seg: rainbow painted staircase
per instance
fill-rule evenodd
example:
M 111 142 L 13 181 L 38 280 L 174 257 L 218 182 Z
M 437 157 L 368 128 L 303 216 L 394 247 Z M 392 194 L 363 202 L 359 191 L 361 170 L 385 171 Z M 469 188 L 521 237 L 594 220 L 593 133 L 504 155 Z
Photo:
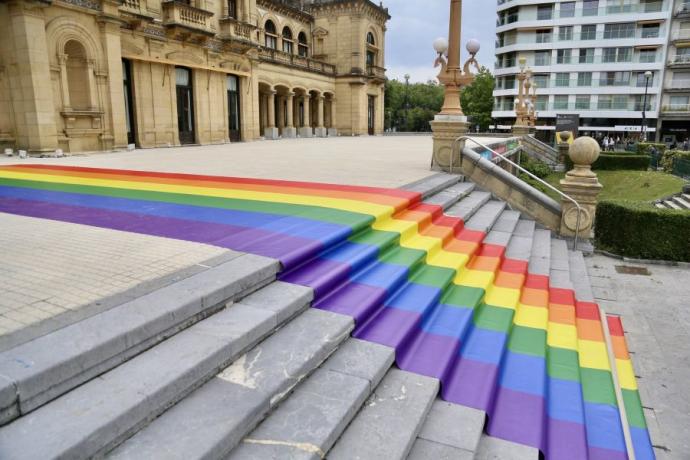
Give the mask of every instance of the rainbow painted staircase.
M 275 181 L 48 166 L 0 167 L 0 212 L 207 243 L 239 252 L 228 262 L 0 354 L 0 458 L 233 458 L 539 458 L 539 451 L 548 459 L 654 458 L 620 318 L 603 316 L 591 295 L 583 256 L 530 221 L 458 176 L 436 175 L 400 190 Z

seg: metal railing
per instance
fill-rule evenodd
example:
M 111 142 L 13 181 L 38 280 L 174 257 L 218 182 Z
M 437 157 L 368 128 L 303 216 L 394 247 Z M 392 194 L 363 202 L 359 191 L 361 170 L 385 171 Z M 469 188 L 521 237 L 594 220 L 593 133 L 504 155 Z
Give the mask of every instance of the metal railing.
M 582 206 L 573 198 L 527 170 L 518 164 L 509 159 L 505 156 L 500 154 L 489 147 L 477 141 L 471 137 L 465 135 L 455 139 L 452 145 L 450 162 L 449 166 L 450 174 L 453 174 L 454 161 L 455 155 L 458 150 L 457 146 L 461 140 L 470 141 L 482 148 L 490 152 L 501 161 L 507 162 L 521 172 L 545 186 L 567 200 L 573 203 L 577 209 L 577 216 L 574 240 L 573 246 L 573 250 L 577 250 L 578 243 L 581 224 L 581 217 L 583 210 Z M 462 166 L 463 156 L 462 150 L 460 150 L 460 166 Z M 479 159 L 473 163 L 478 164 Z

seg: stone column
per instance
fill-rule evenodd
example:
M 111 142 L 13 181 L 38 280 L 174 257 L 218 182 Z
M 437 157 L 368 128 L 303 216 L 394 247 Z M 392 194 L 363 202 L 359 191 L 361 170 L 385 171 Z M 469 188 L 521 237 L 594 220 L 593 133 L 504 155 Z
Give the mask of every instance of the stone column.
M 272 90 L 268 93 L 267 101 L 268 100 L 267 112 L 268 116 L 267 125 L 264 131 L 264 135 L 265 139 L 270 140 L 275 140 L 279 138 L 279 133 L 276 127 L 275 100 L 276 91 Z
M 71 104 L 69 94 L 69 90 L 67 70 L 67 66 L 68 56 L 65 54 L 58 54 L 58 60 L 60 68 L 60 86 L 63 105 L 62 109 L 66 111 L 71 110 Z
M 37 3 L 17 1 L 8 3 L 9 18 L 8 23 L 10 30 L 6 32 L 13 37 L 15 61 L 9 73 L 11 93 L 13 104 L 17 111 L 15 115 L 16 125 L 16 142 L 18 149 L 24 149 L 31 153 L 54 152 L 58 145 L 58 136 L 56 124 L 56 115 L 50 78 L 50 66 L 47 40 L 45 32 L 46 27 L 42 4 Z
M 585 239 L 591 238 L 596 212 L 597 198 L 602 188 L 595 173 L 591 169 L 591 165 L 598 159 L 600 152 L 600 147 L 596 140 L 586 136 L 575 139 L 569 150 L 569 155 L 574 165 L 574 169 L 568 172 L 565 178 L 560 182 L 562 191 L 578 202 L 581 207 L 580 213 L 575 204 L 563 197 L 560 235 L 573 237 L 577 228 L 578 214 L 580 215 L 579 237 Z
M 449 115 L 438 114 L 430 124 L 433 132 L 433 140 L 432 169 L 437 170 L 460 174 L 460 153 L 465 144 L 464 141 L 458 142 L 453 151 L 454 141 L 459 137 L 467 134 L 469 129 L 469 124 L 465 116 Z
M 337 124 L 336 100 L 333 96 L 330 100 L 330 125 L 328 128 L 328 137 L 334 137 L 338 135 Z
M 107 82 L 107 89 L 110 102 L 110 112 L 107 116 L 112 137 L 112 148 L 123 148 L 128 144 L 127 135 L 125 97 L 123 83 L 121 45 L 120 34 L 120 22 L 107 17 L 100 19 L 103 39 L 103 46 L 108 75 Z M 119 6 L 119 2 L 110 2 L 109 6 L 116 11 Z M 133 122 L 139 119 L 135 116 Z
M 313 131 L 311 126 L 310 107 L 310 97 L 308 94 L 303 97 L 304 117 L 304 126 L 300 128 L 299 133 L 301 137 L 305 138 L 309 138 L 313 137 Z
M 296 129 L 294 125 L 294 93 L 291 92 L 286 95 L 287 111 L 286 127 L 284 128 L 283 137 L 286 138 L 296 138 Z
M 285 127 L 285 120 L 284 103 L 283 105 L 284 100 L 283 96 L 279 95 L 276 97 L 278 109 L 276 116 L 276 126 L 279 130 L 279 132 L 281 135 Z
M 571 133 L 568 131 L 564 131 L 559 133 L 561 141 L 558 145 L 559 163 L 565 167 L 566 163 L 566 159 L 569 153 L 570 146 L 569 141 L 571 137 Z
M 327 131 L 324 125 L 324 99 L 325 99 L 323 95 L 319 95 L 317 98 L 317 126 L 315 129 L 315 137 L 327 137 Z

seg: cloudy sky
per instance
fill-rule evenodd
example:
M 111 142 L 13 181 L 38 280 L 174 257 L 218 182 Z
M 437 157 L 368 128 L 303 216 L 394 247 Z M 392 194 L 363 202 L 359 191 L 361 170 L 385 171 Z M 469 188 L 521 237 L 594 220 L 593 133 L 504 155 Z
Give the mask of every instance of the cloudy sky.
M 448 21 L 450 4 L 450 0 L 384 0 L 383 5 L 387 7 L 392 18 L 389 22 L 386 37 L 386 65 L 388 77 L 404 80 L 403 75 L 409 72 L 412 82 L 424 82 L 435 77 L 439 70 L 432 68 L 435 57 L 432 43 L 439 36 L 448 37 Z M 466 56 L 465 43 L 472 38 L 478 39 L 482 46 L 477 58 L 481 64 L 493 69 L 496 14 L 496 0 L 463 0 L 462 42 L 463 62 Z

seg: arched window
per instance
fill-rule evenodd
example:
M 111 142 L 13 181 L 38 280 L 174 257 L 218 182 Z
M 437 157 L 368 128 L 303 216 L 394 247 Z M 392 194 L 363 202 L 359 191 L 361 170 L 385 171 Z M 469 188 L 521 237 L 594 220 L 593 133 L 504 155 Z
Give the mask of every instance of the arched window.
M 368 32 L 366 39 L 367 44 L 366 59 L 366 63 L 367 67 L 377 66 L 377 54 L 376 43 L 375 38 L 372 32 Z
M 73 109 L 87 109 L 91 108 L 90 91 L 86 49 L 82 44 L 75 40 L 69 40 L 66 44 L 64 50 L 67 60 L 66 66 L 69 97 L 69 106 Z
M 309 53 L 309 48 L 307 40 L 307 36 L 304 32 L 300 32 L 298 36 L 298 52 L 299 56 L 304 57 L 308 57 Z
M 292 32 L 289 27 L 285 26 L 282 32 L 282 48 L 285 53 L 292 54 L 294 49 L 293 36 Z
M 267 20 L 265 24 L 265 47 L 272 49 L 277 49 L 277 33 L 275 24 L 271 20 Z
M 374 46 L 376 45 L 375 40 L 375 38 L 372 32 L 369 32 L 367 35 L 367 44 Z

